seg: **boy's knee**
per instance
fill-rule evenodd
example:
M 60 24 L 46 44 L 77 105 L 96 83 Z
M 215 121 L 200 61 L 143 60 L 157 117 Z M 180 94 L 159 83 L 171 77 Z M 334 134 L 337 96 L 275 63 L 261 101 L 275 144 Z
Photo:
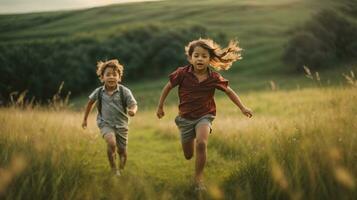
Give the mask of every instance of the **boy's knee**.
M 105 134 L 104 137 L 105 141 L 109 144 L 113 144 L 114 143 L 115 145 L 116 141 L 116 138 L 114 134 L 115 133 L 110 133 L 112 132 Z
M 109 150 L 110 149 L 111 152 L 115 152 L 116 148 L 116 144 L 112 142 L 108 142 L 107 144 Z
M 116 149 L 116 144 L 115 140 L 109 140 L 108 142 L 107 140 L 107 145 L 111 148 Z

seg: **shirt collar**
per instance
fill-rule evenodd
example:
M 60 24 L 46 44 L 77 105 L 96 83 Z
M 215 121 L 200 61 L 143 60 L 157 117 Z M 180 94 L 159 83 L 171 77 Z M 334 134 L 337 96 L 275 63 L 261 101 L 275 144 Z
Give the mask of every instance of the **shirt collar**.
M 187 67 L 189 67 L 188 70 L 188 72 L 193 73 L 194 72 L 194 68 L 192 64 L 191 64 Z M 212 70 L 211 67 L 209 67 L 207 68 L 209 76 L 213 75 L 212 74 Z
M 119 84 L 117 84 L 117 86 L 115 90 L 114 91 L 114 92 L 119 91 Z M 105 86 L 104 84 L 102 87 L 103 92 L 104 91 L 106 91 Z

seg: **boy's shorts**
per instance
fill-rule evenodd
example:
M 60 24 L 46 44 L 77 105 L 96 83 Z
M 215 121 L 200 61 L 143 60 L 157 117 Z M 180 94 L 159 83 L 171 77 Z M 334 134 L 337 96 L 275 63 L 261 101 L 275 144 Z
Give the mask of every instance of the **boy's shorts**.
M 212 131 L 212 121 L 214 120 L 215 116 L 210 114 L 206 115 L 205 115 L 198 119 L 194 120 L 189 120 L 178 116 L 175 118 L 175 122 L 180 132 L 181 140 L 182 143 L 185 143 L 195 138 L 196 136 L 196 128 L 201 125 L 205 124 L 209 126 L 210 128 L 210 134 Z
M 112 133 L 115 135 L 116 141 L 117 146 L 121 148 L 122 149 L 126 149 L 128 141 L 128 131 L 126 130 L 127 131 L 120 130 L 117 128 L 106 126 L 104 126 L 100 128 L 100 132 L 101 132 L 103 139 L 105 134 Z

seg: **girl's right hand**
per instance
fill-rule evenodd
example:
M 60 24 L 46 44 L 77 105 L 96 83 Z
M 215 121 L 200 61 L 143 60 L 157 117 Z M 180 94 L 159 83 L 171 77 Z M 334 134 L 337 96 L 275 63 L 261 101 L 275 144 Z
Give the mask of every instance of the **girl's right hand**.
M 157 109 L 157 113 L 156 114 L 159 119 L 163 117 L 165 114 L 163 108 L 158 107 L 160 108 Z

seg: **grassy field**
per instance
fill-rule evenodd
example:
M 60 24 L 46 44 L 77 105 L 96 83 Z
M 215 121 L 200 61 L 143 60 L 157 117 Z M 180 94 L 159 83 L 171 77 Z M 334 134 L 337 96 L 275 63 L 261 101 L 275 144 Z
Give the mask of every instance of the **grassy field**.
M 154 107 L 140 112 L 132 119 L 128 152 L 129 156 L 127 167 L 122 178 L 111 177 L 106 157 L 106 148 L 95 124 L 95 112 L 90 116 L 88 129 L 84 130 L 80 128 L 82 113 L 64 109 L 56 111 L 52 108 L 0 108 L 0 194 L 6 199 L 23 199 L 30 195 L 32 199 L 253 199 L 353 199 L 357 197 L 356 180 L 357 172 L 355 167 L 357 159 L 357 125 L 357 94 L 356 87 L 343 85 L 343 87 L 333 87 L 327 88 L 319 87 L 272 91 L 251 92 L 241 95 L 243 101 L 254 110 L 254 117 L 247 120 L 227 98 L 217 97 L 218 114 L 213 127 L 214 131 L 209 140 L 207 165 L 205 171 L 206 182 L 209 189 L 207 193 L 194 193 L 192 186 L 194 162 L 185 160 L 181 151 L 178 133 L 173 122 L 177 109 L 175 105 L 167 106 L 165 119 L 156 120 Z
M 80 128 L 86 97 L 78 95 L 63 107 L 59 103 L 44 107 L 21 105 L 21 98 L 18 105 L 0 108 L 0 199 L 167 199 L 322 199 L 357 199 L 357 145 L 357 81 L 350 71 L 357 72 L 357 65 L 352 63 L 342 64 L 332 69 L 307 74 L 292 72 L 280 59 L 286 42 L 291 34 L 290 29 L 302 23 L 319 10 L 332 5 L 332 1 L 284 0 L 200 0 L 192 1 L 166 0 L 166 1 L 116 5 L 84 10 L 14 15 L 0 15 L 0 43 L 19 43 L 38 40 L 47 41 L 87 36 L 103 39 L 108 38 L 119 30 L 151 24 L 161 24 L 176 27 L 184 27 L 190 25 L 204 25 L 211 33 L 224 32 L 230 38 L 238 38 L 244 51 L 243 60 L 235 64 L 230 71 L 221 73 L 230 81 L 230 85 L 254 112 L 253 119 L 246 119 L 221 91 L 216 93 L 217 114 L 208 143 L 208 159 L 205 171 L 205 177 L 208 188 L 207 193 L 194 193 L 192 180 L 195 161 L 185 161 L 182 151 L 177 128 L 174 123 L 174 118 L 177 114 L 177 97 L 174 90 L 168 97 L 165 117 L 159 121 L 155 115 L 155 109 L 161 89 L 167 80 L 165 76 L 154 80 L 146 77 L 137 82 L 129 81 L 125 83 L 133 92 L 139 103 L 139 113 L 131 120 L 127 167 L 122 177 L 112 177 L 106 156 L 106 146 L 95 124 L 95 111 L 90 116 L 88 129 L 84 130 Z M 347 74 L 350 79 L 349 85 L 341 74 Z

